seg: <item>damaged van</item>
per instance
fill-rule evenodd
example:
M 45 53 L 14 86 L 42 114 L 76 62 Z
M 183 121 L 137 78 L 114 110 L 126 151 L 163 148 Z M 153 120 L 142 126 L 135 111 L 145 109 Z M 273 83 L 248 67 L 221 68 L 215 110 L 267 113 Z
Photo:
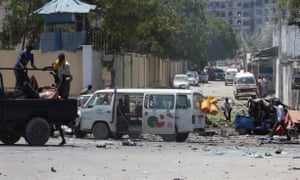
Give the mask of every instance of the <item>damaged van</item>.
M 83 132 L 90 133 L 97 139 L 106 139 L 110 137 L 114 137 L 117 138 L 126 135 L 148 133 L 159 135 L 163 138 L 166 137 L 173 137 L 177 142 L 185 141 L 188 137 L 189 133 L 197 131 L 203 131 L 205 127 L 205 121 L 206 115 L 200 111 L 199 107 L 196 107 L 196 103 L 203 97 L 199 91 L 182 89 L 144 89 L 106 89 L 96 91 L 80 111 L 81 118 L 80 116 L 79 130 Z

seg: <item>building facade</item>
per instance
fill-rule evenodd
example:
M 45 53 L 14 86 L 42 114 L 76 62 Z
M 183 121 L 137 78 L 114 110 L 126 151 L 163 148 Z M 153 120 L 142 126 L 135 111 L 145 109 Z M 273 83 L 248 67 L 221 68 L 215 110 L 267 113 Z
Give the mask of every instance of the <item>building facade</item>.
M 232 25 L 232 28 L 238 31 L 249 31 L 253 32 L 257 27 L 262 26 L 273 24 L 273 18 L 276 13 L 277 0 L 206 0 L 207 4 L 206 9 L 207 13 L 215 15 L 223 19 Z

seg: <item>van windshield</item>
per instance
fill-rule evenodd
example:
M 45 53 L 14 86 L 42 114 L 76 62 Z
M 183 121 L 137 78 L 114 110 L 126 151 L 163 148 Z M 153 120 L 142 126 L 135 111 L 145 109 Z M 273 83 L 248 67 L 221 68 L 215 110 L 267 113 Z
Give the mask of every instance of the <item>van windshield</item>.
M 237 82 L 239 84 L 255 84 L 256 82 L 254 78 L 252 77 L 240 77 Z

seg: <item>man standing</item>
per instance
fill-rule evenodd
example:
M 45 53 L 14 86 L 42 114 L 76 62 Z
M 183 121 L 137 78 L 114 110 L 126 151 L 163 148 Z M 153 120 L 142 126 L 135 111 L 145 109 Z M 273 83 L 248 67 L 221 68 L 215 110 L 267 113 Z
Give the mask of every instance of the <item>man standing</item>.
M 59 53 L 58 58 L 54 64 L 53 65 L 53 69 L 56 73 L 58 77 L 59 81 L 58 89 L 58 93 L 60 97 L 64 99 L 68 99 L 69 95 L 70 88 L 70 84 L 72 80 L 72 75 L 70 69 L 70 65 L 68 61 L 66 61 L 64 53 Z
M 281 125 L 281 126 L 283 129 L 284 134 L 287 136 L 287 140 L 290 140 L 291 138 L 288 133 L 287 129 L 286 128 L 285 121 L 285 117 L 286 113 L 282 104 L 281 104 L 279 99 L 275 98 L 273 101 L 274 106 L 273 107 L 275 108 L 276 112 L 276 121 L 274 125 L 270 134 L 270 138 L 271 136 L 272 138 L 275 133 L 277 129 L 277 127 Z
M 230 103 L 228 97 L 226 97 L 225 100 L 224 105 L 222 109 L 223 109 L 223 113 L 225 118 L 227 121 L 231 121 L 231 114 L 232 108 L 231 101 Z
M 26 67 L 29 61 L 30 61 L 32 67 L 36 69 L 36 67 L 34 64 L 34 56 L 31 52 L 33 48 L 33 46 L 29 45 L 27 47 L 26 45 L 26 50 L 21 52 L 14 67 L 14 72 L 16 79 L 16 84 L 15 89 L 17 90 L 21 90 L 25 81 L 29 82 L 29 80 Z

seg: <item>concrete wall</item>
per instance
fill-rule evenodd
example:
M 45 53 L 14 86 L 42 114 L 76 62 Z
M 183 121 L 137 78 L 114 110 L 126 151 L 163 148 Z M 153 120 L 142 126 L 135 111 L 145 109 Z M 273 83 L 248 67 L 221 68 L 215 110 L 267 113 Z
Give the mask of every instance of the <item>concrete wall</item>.
M 81 48 L 80 50 L 73 52 L 64 52 L 66 56 L 66 59 L 70 62 L 71 66 L 71 70 L 73 77 L 73 81 L 72 81 L 70 94 L 75 96 L 78 95 L 82 88 L 86 87 L 89 82 L 83 80 L 84 75 L 82 75 L 89 71 L 86 71 L 83 73 L 84 61 L 83 56 Z M 33 50 L 35 61 L 36 67 L 40 68 L 51 65 L 57 58 L 58 52 L 51 52 L 43 53 L 37 50 Z M 1 59 L 0 63 L 0 67 L 13 67 L 20 52 L 11 50 L 9 51 L 2 51 L 1 49 L 0 54 Z M 54 82 L 52 75 L 49 74 L 49 71 L 29 71 L 29 76 L 34 75 L 36 78 L 40 87 L 50 85 Z M 99 73 L 98 74 L 101 65 L 99 56 L 98 54 L 93 54 L 93 60 L 89 60 L 93 69 L 94 73 L 90 76 L 93 77 L 90 82 L 97 85 L 97 87 L 101 87 L 101 80 L 100 82 L 101 77 Z M 4 79 L 4 83 L 6 88 L 15 88 L 15 78 L 13 70 L 1 70 Z M 28 64 L 27 68 L 31 68 L 30 64 Z M 99 83 L 95 82 L 99 81 Z
M 98 52 L 92 51 L 92 46 L 87 45 L 80 49 L 74 52 L 64 52 L 68 61 L 70 62 L 73 79 L 71 86 L 71 96 L 78 96 L 81 90 L 91 84 L 94 90 L 109 87 L 111 82 L 111 74 L 109 70 L 105 68 L 102 68 L 102 60 L 106 59 L 110 59 L 114 60 L 115 80 L 115 87 L 126 88 L 160 87 L 170 87 L 172 79 L 176 73 L 185 73 L 186 61 L 171 61 L 148 55 L 133 54 L 119 55 L 104 55 Z M 33 50 L 36 66 L 40 68 L 51 65 L 57 58 L 58 52 L 49 52 L 43 53 L 37 50 Z M 10 50 L 12 51 L 0 51 L 0 55 L 1 59 L 0 63 L 0 67 L 13 67 L 20 52 Z M 39 87 L 50 85 L 54 82 L 52 75 L 50 75 L 49 71 L 29 71 L 29 76 L 34 75 L 37 79 Z M 1 70 L 4 78 L 5 88 L 14 88 L 15 84 L 15 78 L 13 70 Z M 30 63 L 27 67 L 30 68 Z

